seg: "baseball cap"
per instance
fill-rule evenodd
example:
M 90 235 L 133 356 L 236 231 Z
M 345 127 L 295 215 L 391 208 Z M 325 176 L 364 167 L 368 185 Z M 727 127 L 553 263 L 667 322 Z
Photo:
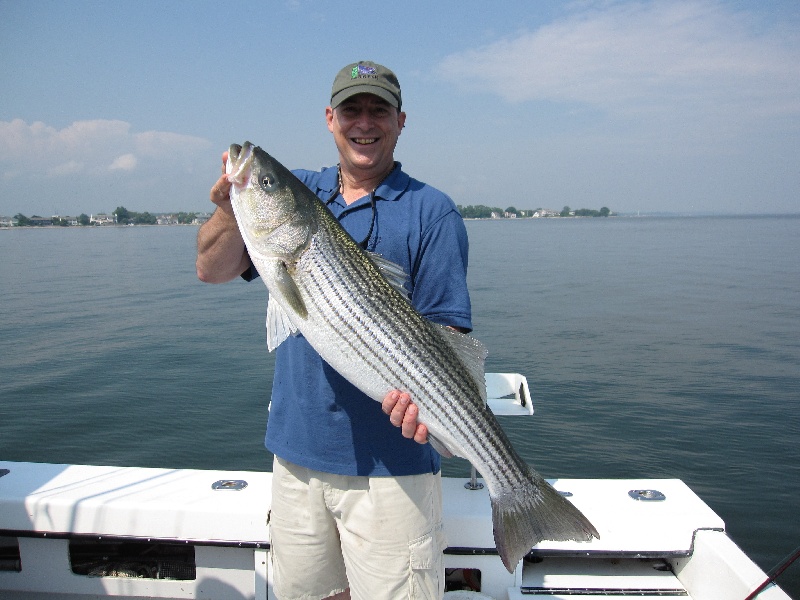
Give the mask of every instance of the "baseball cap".
M 388 102 L 399 110 L 401 106 L 401 93 L 399 81 L 393 72 L 387 68 L 371 61 L 361 61 L 349 65 L 340 70 L 334 80 L 331 95 L 330 107 L 335 108 L 345 100 L 357 94 L 364 93 L 374 94 Z

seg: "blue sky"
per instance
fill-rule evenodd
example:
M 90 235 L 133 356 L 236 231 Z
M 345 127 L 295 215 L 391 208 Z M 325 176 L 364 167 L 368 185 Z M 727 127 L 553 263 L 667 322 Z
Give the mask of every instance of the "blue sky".
M 335 147 L 323 119 L 334 75 L 343 65 L 366 58 L 392 67 L 400 79 L 408 118 L 395 155 L 409 173 L 447 192 L 457 203 L 522 208 L 610 208 L 617 212 L 744 213 L 800 213 L 800 2 L 790 1 L 647 1 L 375 2 L 304 0 L 265 2 L 148 1 L 120 2 L 0 0 L 0 215 L 70 215 L 113 211 L 118 206 L 149 212 L 211 210 L 207 192 L 219 173 L 220 154 L 233 142 L 253 141 L 291 168 L 318 168 L 337 162 Z

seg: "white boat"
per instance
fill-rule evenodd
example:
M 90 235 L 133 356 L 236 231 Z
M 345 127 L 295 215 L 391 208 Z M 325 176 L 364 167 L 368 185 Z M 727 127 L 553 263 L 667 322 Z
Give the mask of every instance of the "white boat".
M 29 463 L 0 461 L 0 598 L 39 599 L 138 598 L 272 600 L 269 533 L 266 521 L 271 482 L 271 473 Z M 550 481 L 593 522 L 602 537 L 589 543 L 540 542 L 511 574 L 505 569 L 494 548 L 489 498 L 479 479 L 469 480 L 445 477 L 443 481 L 445 530 L 449 545 L 444 556 L 448 583 L 447 600 L 490 598 L 501 600 L 631 597 L 642 599 L 744 600 L 768 578 L 726 534 L 724 522 L 682 481 L 675 479 L 561 479 Z M 534 414 L 526 379 L 518 374 L 486 374 L 491 407 L 498 414 Z M 777 585 L 769 584 L 758 596 L 759 600 L 790 599 Z

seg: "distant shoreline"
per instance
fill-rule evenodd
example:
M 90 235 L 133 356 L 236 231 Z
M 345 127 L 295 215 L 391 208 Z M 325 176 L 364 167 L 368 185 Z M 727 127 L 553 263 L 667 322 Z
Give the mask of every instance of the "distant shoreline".
M 585 219 L 638 219 L 661 218 L 733 218 L 737 219 L 784 218 L 800 218 L 800 213 L 789 213 L 737 214 L 733 213 L 719 214 L 703 213 L 699 214 L 665 213 L 637 214 L 615 213 L 607 217 L 579 216 L 528 217 L 506 218 L 476 217 L 464 218 L 463 221 L 479 221 L 494 222 L 558 220 Z M 115 224 L 93 225 L 34 225 L 14 226 L 0 225 L 0 231 L 17 230 L 62 229 L 106 229 L 111 228 L 126 229 L 132 227 L 200 227 L 203 223 L 171 223 L 169 224 Z
M 202 224 L 194 223 L 171 223 L 169 224 L 117 224 L 95 225 L 69 225 L 65 226 L 57 225 L 35 225 L 13 226 L 0 226 L 0 230 L 19 230 L 42 229 L 104 229 L 115 228 L 126 229 L 134 227 L 198 227 Z

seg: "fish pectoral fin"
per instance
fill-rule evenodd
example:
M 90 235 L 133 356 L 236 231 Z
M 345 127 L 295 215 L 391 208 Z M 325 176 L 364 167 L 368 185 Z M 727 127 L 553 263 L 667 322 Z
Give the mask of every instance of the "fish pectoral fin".
M 442 457 L 447 458 L 452 458 L 457 455 L 451 451 L 442 441 L 429 432 L 428 435 L 428 441 L 431 445 Z
M 307 318 L 308 312 L 299 290 L 285 263 L 279 262 L 275 267 L 273 272 L 275 284 L 278 292 L 290 309 L 298 316 L 303 319 Z
M 408 297 L 408 290 L 404 287 L 409 278 L 403 267 L 391 261 L 376 253 L 368 252 L 369 258 L 394 289 L 403 295 L 404 299 Z
M 433 323 L 439 330 L 441 334 L 454 350 L 463 363 L 472 378 L 476 384 L 481 396 L 481 400 L 486 404 L 485 360 L 488 353 L 487 349 L 482 342 L 471 336 L 454 330 L 448 327 Z
M 268 303 L 266 323 L 268 352 L 271 352 L 281 344 L 285 339 L 291 335 L 296 335 L 298 331 L 297 327 L 292 323 L 283 307 L 271 296 Z
M 267 319 L 266 323 L 268 348 L 269 352 L 278 347 L 288 336 L 297 334 L 298 330 L 283 305 L 276 300 L 274 296 L 270 295 L 267 312 Z M 277 291 L 293 314 L 303 319 L 307 318 L 308 312 L 300 292 L 284 262 L 279 262 L 273 265 L 271 275 Z

